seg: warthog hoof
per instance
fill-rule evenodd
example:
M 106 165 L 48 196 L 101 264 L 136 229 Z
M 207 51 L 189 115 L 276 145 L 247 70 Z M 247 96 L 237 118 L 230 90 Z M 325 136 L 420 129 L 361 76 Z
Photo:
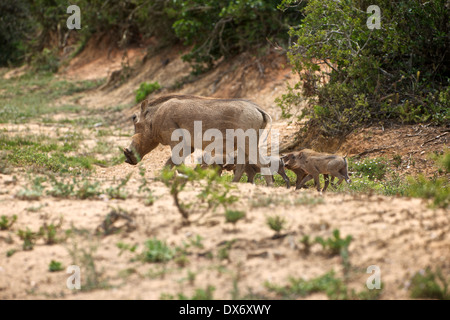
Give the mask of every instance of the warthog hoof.
M 135 165 L 137 164 L 137 160 L 136 157 L 133 152 L 129 149 L 128 148 L 124 148 L 123 151 L 126 158 L 125 162 L 131 164 L 131 165 Z

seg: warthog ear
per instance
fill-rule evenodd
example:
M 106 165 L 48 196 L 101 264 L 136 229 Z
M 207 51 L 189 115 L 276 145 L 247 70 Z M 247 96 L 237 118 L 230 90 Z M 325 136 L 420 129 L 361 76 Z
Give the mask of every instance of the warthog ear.
M 143 102 L 142 100 L 141 107 L 141 114 L 143 114 L 145 110 L 148 105 L 148 101 L 146 98 Z

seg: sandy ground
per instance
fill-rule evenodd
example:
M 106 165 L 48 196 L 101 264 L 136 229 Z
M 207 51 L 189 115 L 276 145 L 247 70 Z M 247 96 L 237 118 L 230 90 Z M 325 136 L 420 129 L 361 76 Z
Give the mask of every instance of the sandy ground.
M 104 189 L 131 173 L 132 177 L 126 187 L 129 195 L 126 200 L 113 200 L 103 196 L 88 200 L 60 199 L 44 195 L 37 201 L 20 200 L 15 194 L 28 183 L 24 168 L 15 168 L 11 174 L 0 174 L 0 213 L 10 218 L 17 214 L 17 222 L 8 230 L 0 231 L 0 299 L 159 299 L 163 294 L 176 295 L 180 292 L 190 297 L 196 289 L 215 286 L 214 299 L 230 299 L 238 286 L 240 298 L 251 293 L 255 297 L 280 298 L 263 286 L 266 281 L 280 285 L 287 284 L 289 277 L 314 278 L 332 270 L 343 278 L 342 257 L 326 255 L 319 244 L 313 244 L 308 254 L 300 240 L 307 234 L 312 240 L 317 236 L 330 237 L 334 229 L 339 229 L 343 238 L 350 234 L 353 238 L 349 248 L 351 268 L 348 277 L 348 286 L 358 291 L 364 290 L 369 274 L 365 271 L 373 264 L 380 268 L 383 287 L 381 299 L 408 299 L 410 279 L 417 271 L 439 266 L 445 275 L 450 275 L 450 215 L 447 209 L 430 209 L 427 200 L 332 192 L 321 195 L 312 189 L 299 191 L 241 183 L 231 192 L 240 199 L 232 208 L 246 212 L 246 217 L 235 226 L 226 223 L 222 210 L 202 215 L 195 213 L 190 217 L 191 224 L 185 226 L 166 185 L 156 179 L 171 150 L 161 145 L 143 159 L 147 180 L 156 200 L 152 206 L 145 206 L 143 195 L 137 192 L 141 181 L 138 167 L 123 163 L 112 167 L 97 167 L 89 179 L 100 183 Z M 274 128 L 280 130 L 282 141 L 291 138 L 297 127 L 280 119 L 280 112 L 273 101 L 282 91 L 286 82 L 295 80 L 283 58 L 274 55 L 262 63 L 264 74 L 254 58 L 238 59 L 230 65 L 223 65 L 192 83 L 186 85 L 176 92 L 221 97 L 250 97 L 269 111 L 274 119 Z M 404 127 L 398 128 L 374 128 L 358 131 L 345 142 L 339 151 L 353 155 L 378 147 L 391 147 L 372 152 L 368 156 L 392 155 L 398 152 L 405 157 L 404 170 L 407 174 L 423 171 L 432 175 L 431 165 L 427 165 L 426 154 L 433 151 L 441 151 L 449 145 L 446 137 L 420 145 L 440 133 L 443 129 Z M 142 72 L 115 90 L 90 92 L 78 102 L 87 108 L 133 104 L 134 89 L 139 82 L 157 80 L 166 87 L 174 83 L 173 75 L 175 71 L 178 78 L 187 75 L 189 70 L 176 53 L 170 52 L 170 64 L 161 66 L 161 56 L 152 57 L 140 67 Z M 197 236 L 201 237 L 201 246 L 190 245 L 185 252 L 187 260 L 183 263 L 172 260 L 166 263 L 145 263 L 136 258 L 144 249 L 145 240 L 155 238 L 165 241 L 173 248 L 193 242 Z M 27 228 L 36 232 L 45 223 L 57 223 L 63 218 L 57 236 L 62 241 L 49 246 L 40 238 L 32 251 L 24 251 L 17 232 Z M 77 259 L 82 270 L 82 284 L 95 273 L 99 282 L 93 290 L 68 290 L 65 269 Z M 119 208 L 126 210 L 128 219 L 120 218 L 114 224 L 118 231 L 107 235 L 100 227 L 110 212 Z M 4 125 L 10 135 L 25 131 L 52 135 L 53 128 L 34 123 L 26 126 Z M 277 238 L 267 224 L 266 218 L 277 214 L 286 220 L 286 227 Z M 127 120 L 135 108 L 123 110 L 123 121 L 117 121 L 117 128 L 132 130 Z M 426 159 L 418 162 L 416 170 L 409 172 L 407 155 Z M 90 66 L 82 65 L 67 71 L 71 78 L 84 73 Z M 193 199 L 200 190 L 198 185 L 186 191 L 182 199 Z M 119 242 L 137 246 L 136 252 L 122 251 L 116 246 Z M 64 271 L 49 272 L 51 260 L 62 262 Z M 232 241 L 227 259 L 220 259 L 220 253 L 227 241 Z M 111 137 L 118 146 L 127 146 L 129 137 Z M 81 258 L 83 252 L 94 260 L 95 272 Z M 327 295 L 320 293 L 306 298 L 324 299 Z M 7 251 L 18 250 L 8 258 Z M 94 56 L 91 68 L 99 58 Z M 400 137 L 418 140 L 408 142 Z M 72 233 L 67 237 L 65 231 L 71 229 Z

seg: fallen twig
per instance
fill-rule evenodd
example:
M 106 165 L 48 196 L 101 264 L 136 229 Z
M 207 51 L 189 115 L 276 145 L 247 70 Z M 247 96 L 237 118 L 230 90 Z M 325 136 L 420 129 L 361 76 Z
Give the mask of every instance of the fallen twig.
M 374 148 L 367 150 L 366 150 L 354 156 L 356 157 L 360 157 L 367 154 L 380 151 L 383 150 L 389 149 L 395 147 L 393 146 L 386 146 L 382 147 Z
M 437 136 L 424 142 L 421 146 L 422 147 L 426 144 L 433 141 L 438 139 L 448 134 L 449 131 L 448 131 L 444 132 L 444 133 Z

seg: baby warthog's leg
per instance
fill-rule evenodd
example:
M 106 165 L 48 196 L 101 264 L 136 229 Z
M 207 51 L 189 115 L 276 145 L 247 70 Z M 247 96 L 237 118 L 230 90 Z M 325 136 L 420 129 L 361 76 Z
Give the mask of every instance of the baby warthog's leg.
M 236 164 L 236 168 L 232 182 L 239 182 L 245 170 L 245 164 Z
M 245 166 L 245 172 L 248 178 L 247 181 L 249 183 L 254 183 L 254 178 L 257 172 L 257 167 L 254 165 L 249 165 L 251 164 Z
M 329 184 L 329 175 L 327 174 L 323 174 L 325 183 L 322 192 L 325 192 Z
M 340 185 L 341 184 L 344 179 L 345 181 L 345 176 L 343 175 L 338 171 L 331 171 L 330 173 L 333 177 L 337 177 L 339 179 L 336 185 Z
M 283 161 L 280 161 L 280 165 L 278 169 L 278 174 L 281 175 L 284 180 L 286 184 L 288 190 L 290 187 L 290 181 L 286 174 L 285 169 L 284 171 L 284 166 L 282 162 Z

